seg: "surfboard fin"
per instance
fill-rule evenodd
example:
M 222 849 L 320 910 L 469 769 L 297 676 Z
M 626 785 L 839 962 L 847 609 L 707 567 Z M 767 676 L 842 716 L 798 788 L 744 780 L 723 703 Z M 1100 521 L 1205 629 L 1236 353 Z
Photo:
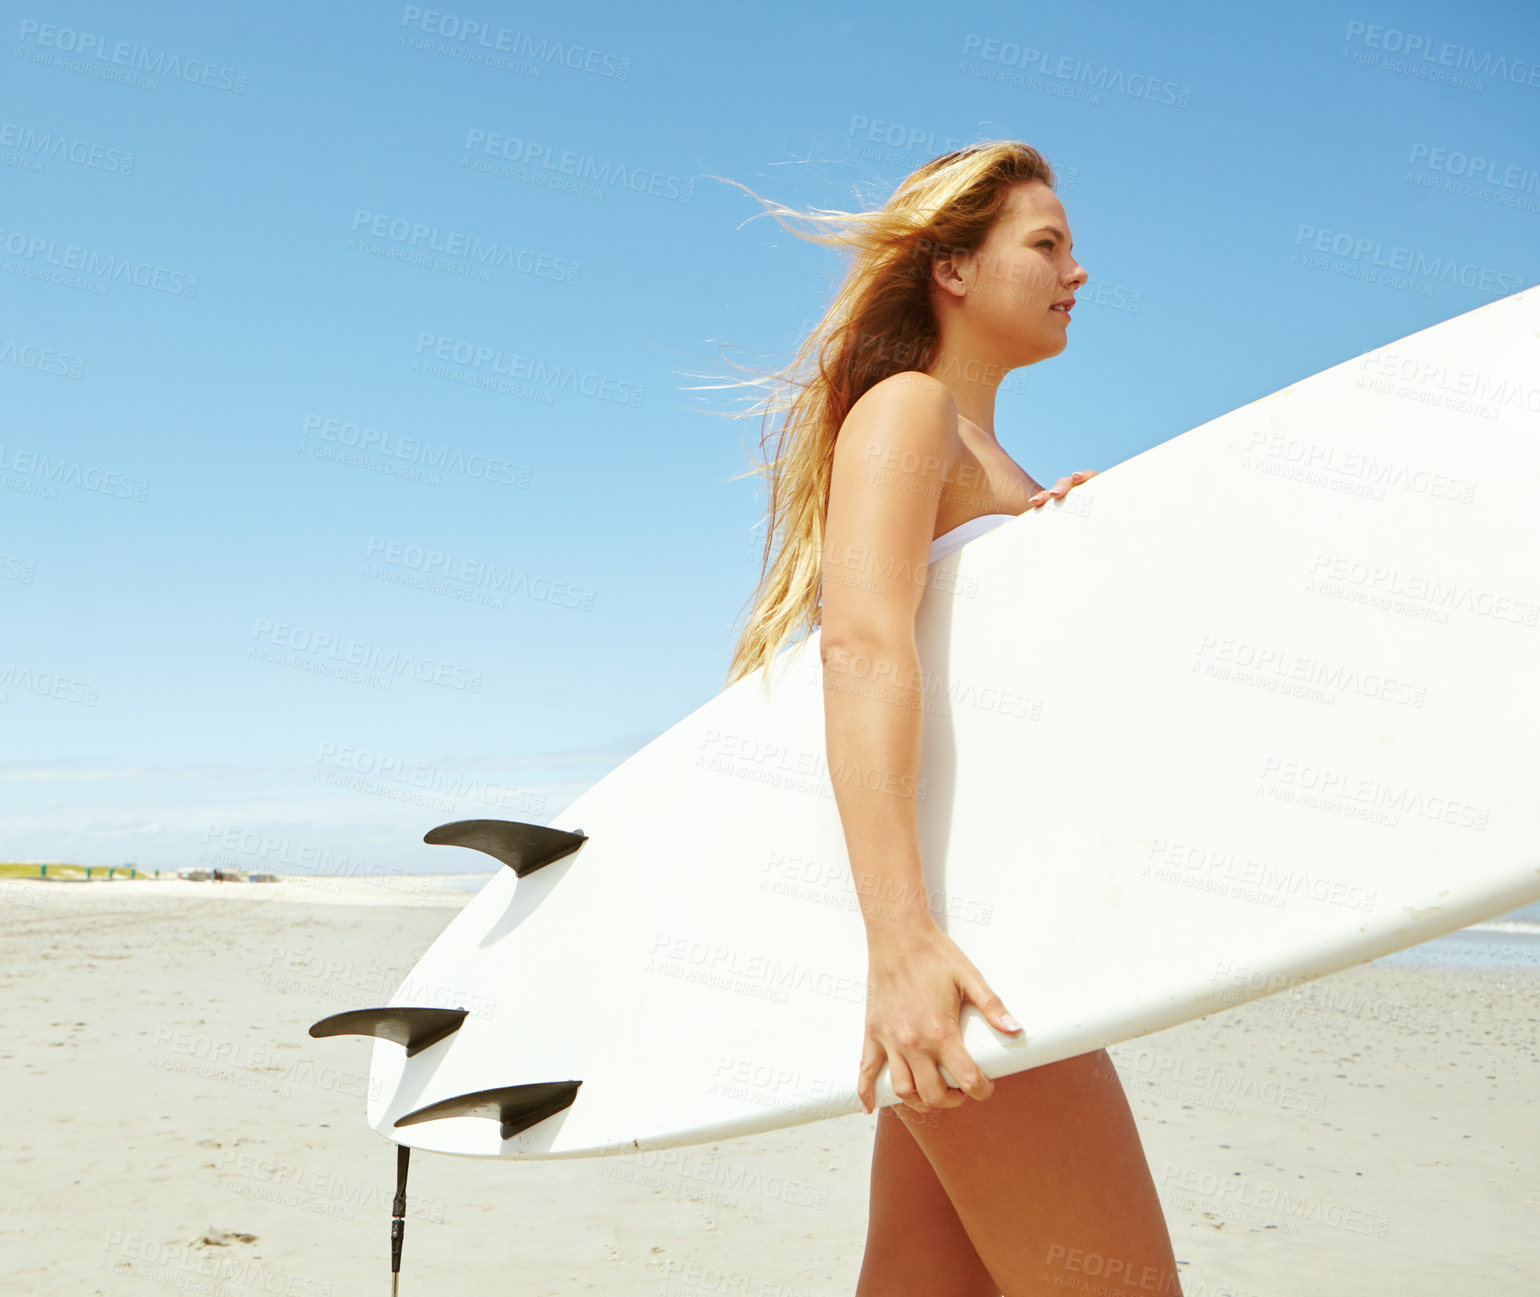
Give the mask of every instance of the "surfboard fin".
M 309 1035 L 316 1038 L 343 1035 L 366 1035 L 384 1039 L 406 1046 L 407 1057 L 411 1057 L 455 1032 L 469 1014 L 467 1009 L 398 1006 L 347 1011 L 320 1020 L 309 1027 Z
M 456 845 L 482 851 L 510 867 L 521 878 L 577 850 L 588 838 L 580 831 L 568 831 L 529 823 L 495 820 L 463 820 L 434 827 L 424 837 L 423 842 L 434 845 Z
M 395 1121 L 394 1126 L 398 1128 L 441 1118 L 470 1116 L 497 1119 L 501 1124 L 501 1137 L 506 1140 L 571 1105 L 582 1082 L 578 1081 L 528 1083 L 470 1093 L 435 1102 L 405 1115 Z

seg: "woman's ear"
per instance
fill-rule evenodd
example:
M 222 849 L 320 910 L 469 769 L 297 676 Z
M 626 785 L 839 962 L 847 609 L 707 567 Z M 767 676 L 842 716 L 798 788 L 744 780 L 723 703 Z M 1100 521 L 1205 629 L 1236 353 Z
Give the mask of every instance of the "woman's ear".
M 969 278 L 967 273 L 971 266 L 973 253 L 953 251 L 936 257 L 931 261 L 931 280 L 944 291 L 958 298 L 965 297 L 968 290 Z

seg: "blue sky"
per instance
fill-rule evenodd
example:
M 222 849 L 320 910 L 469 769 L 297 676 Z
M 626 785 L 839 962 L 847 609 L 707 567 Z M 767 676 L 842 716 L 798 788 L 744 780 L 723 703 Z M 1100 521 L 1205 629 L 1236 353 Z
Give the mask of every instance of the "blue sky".
M 0 858 L 179 867 L 460 870 L 477 861 L 420 844 L 432 824 L 477 816 L 545 821 L 626 756 L 717 693 L 758 563 L 764 501 L 744 454 L 759 432 L 724 393 L 689 391 L 726 360 L 783 362 L 839 282 L 839 255 L 785 233 L 718 172 L 792 206 L 872 206 L 930 156 L 981 138 L 1024 138 L 1056 164 L 1078 256 L 1092 274 L 1063 356 L 1010 377 L 996 407 L 1001 443 L 1040 481 L 1117 463 L 1293 381 L 1533 283 L 1540 221 L 1540 22 L 1528 0 L 1460 7 L 1309 2 L 1265 13 L 1248 6 L 1116 2 L 1037 9 L 983 2 L 954 17 L 934 6 L 471 4 L 456 8 L 221 4 L 9 6 L 0 108 Z M 1458 270 L 1378 281 L 1398 248 Z M 567 154 L 604 178 L 573 190 L 561 167 Z M 489 568 L 515 576 L 499 606 L 485 602 Z M 464 252 L 474 242 L 501 250 L 489 267 Z

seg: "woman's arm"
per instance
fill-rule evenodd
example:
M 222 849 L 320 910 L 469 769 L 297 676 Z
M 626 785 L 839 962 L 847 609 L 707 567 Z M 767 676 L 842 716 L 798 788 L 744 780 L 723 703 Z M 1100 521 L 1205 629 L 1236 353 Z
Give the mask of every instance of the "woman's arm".
M 915 638 L 915 619 L 923 592 L 942 479 L 956 425 L 954 401 L 944 385 L 918 372 L 893 376 L 866 393 L 848 415 L 836 442 L 823 549 L 821 635 L 828 763 L 867 931 L 904 927 L 929 918 L 919 851 L 916 791 L 923 730 L 923 684 Z
M 945 473 L 956 454 L 956 405 L 943 383 L 911 371 L 888 378 L 865 394 L 848 415 L 836 443 L 824 541 L 821 647 L 824 675 L 827 759 L 867 934 L 869 960 L 867 1032 L 858 1091 L 870 1111 L 876 1074 L 886 1056 L 895 1093 L 916 1112 L 988 1096 L 994 1085 L 980 1073 L 963 1047 L 957 1019 L 963 1000 L 972 1000 L 1002 1032 L 1020 1029 L 971 963 L 939 927 L 928 908 L 918 836 L 918 786 L 925 696 L 915 637 L 915 619 L 927 577 L 929 552 Z M 944 1063 L 962 1090 L 949 1090 L 939 1070 Z

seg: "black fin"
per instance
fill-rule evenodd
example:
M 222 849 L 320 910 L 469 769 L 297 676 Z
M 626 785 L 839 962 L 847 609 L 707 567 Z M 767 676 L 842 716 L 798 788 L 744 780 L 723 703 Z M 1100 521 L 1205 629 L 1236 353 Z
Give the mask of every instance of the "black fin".
M 456 845 L 482 851 L 513 869 L 517 876 L 523 877 L 577 850 L 588 838 L 580 831 L 568 831 L 528 823 L 494 820 L 464 820 L 438 826 L 426 833 L 423 842 L 434 845 Z
M 398 1128 L 440 1118 L 469 1116 L 493 1118 L 501 1122 L 501 1137 L 506 1140 L 571 1105 L 582 1082 L 578 1081 L 530 1083 L 486 1090 L 453 1097 L 420 1108 L 398 1119 L 393 1125 Z
M 316 1038 L 343 1035 L 366 1035 L 384 1039 L 406 1046 L 407 1057 L 411 1057 L 448 1036 L 459 1028 L 468 1014 L 467 1009 L 399 1006 L 348 1011 L 322 1019 L 310 1027 L 309 1034 Z

